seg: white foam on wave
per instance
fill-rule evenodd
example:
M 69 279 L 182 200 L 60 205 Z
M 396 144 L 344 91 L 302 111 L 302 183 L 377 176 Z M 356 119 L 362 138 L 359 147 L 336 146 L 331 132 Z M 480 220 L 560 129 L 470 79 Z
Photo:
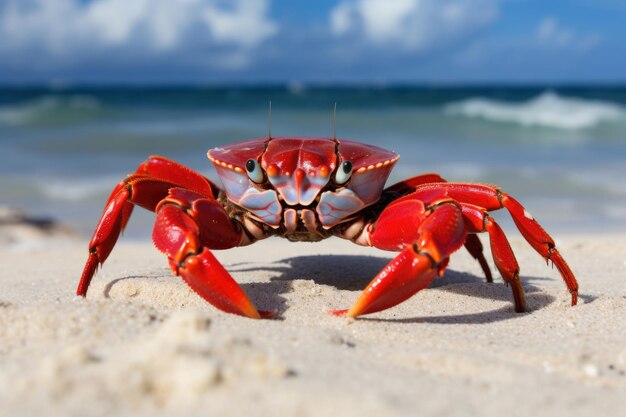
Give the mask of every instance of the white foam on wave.
M 472 98 L 447 105 L 444 109 L 445 113 L 451 115 L 459 115 L 472 118 L 481 118 L 489 121 L 515 123 L 527 127 L 537 126 L 557 129 L 572 130 L 591 128 L 603 122 L 613 122 L 626 118 L 626 109 L 618 104 L 604 101 L 583 99 L 561 96 L 553 92 L 547 91 L 534 98 L 524 102 L 516 103 L 505 102 L 483 98 Z
M 69 201 L 79 201 L 106 194 L 112 191 L 114 187 L 121 179 L 120 177 L 106 176 L 101 177 L 74 179 L 64 179 L 58 178 L 41 181 L 36 182 L 37 187 L 44 196 L 51 199 Z
M 35 99 L 0 107 L 0 124 L 20 126 L 36 122 L 42 118 L 59 112 L 76 111 L 92 111 L 98 109 L 100 105 L 96 98 L 86 95 L 74 95 L 66 97 L 51 95 L 46 95 Z

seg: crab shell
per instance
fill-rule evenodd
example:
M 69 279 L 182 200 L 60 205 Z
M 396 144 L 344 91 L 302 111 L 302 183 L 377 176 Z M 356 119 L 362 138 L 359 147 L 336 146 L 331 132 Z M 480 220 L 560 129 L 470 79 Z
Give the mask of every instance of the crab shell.
M 278 137 L 254 139 L 209 150 L 208 156 L 214 165 L 222 183 L 227 197 L 232 203 L 245 209 L 262 222 L 276 229 L 296 211 L 310 211 L 325 229 L 350 219 L 353 214 L 378 201 L 387 179 L 395 163 L 399 158 L 398 154 L 375 146 L 342 139 L 303 137 Z M 246 170 L 246 162 L 251 159 L 257 161 L 263 171 L 264 181 L 257 184 L 251 180 Z M 352 174 L 345 184 L 336 184 L 333 180 L 337 171 L 344 161 L 350 161 L 353 167 Z

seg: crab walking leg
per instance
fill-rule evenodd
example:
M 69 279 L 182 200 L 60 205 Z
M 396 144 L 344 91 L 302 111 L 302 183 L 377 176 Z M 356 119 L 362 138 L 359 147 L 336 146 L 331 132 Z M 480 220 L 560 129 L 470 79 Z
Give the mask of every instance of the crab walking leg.
M 519 313 L 526 311 L 524 293 L 519 274 L 520 269 L 511 247 L 504 233 L 501 228 L 490 216 L 485 217 L 485 228 L 490 236 L 491 250 L 497 268 L 505 281 L 511 285 L 512 292 L 514 297 L 515 311 Z
M 466 236 L 463 216 L 458 206 L 448 200 L 427 209 L 421 201 L 409 201 L 396 206 L 392 205 L 383 211 L 371 236 L 372 245 L 384 249 L 402 247 L 401 252 L 375 277 L 350 309 L 334 311 L 336 315 L 346 314 L 351 317 L 377 312 L 395 306 L 429 285 L 437 275 L 443 273 L 448 262 L 449 255 L 463 245 Z M 408 235 L 397 234 L 398 230 L 411 230 L 416 236 L 411 244 L 407 244 L 404 240 Z
M 484 208 L 475 206 L 466 203 L 461 205 L 461 209 L 466 220 L 466 225 L 473 232 L 487 232 L 489 236 L 492 255 L 497 268 L 505 282 L 511 285 L 516 312 L 525 312 L 525 304 L 524 293 L 520 278 L 520 268 L 509 242 L 500 226 L 495 221 L 491 216 L 489 216 Z
M 139 177 L 149 177 L 167 182 L 199 193 L 206 197 L 210 197 L 214 198 L 219 192 L 219 188 L 208 179 L 191 169 L 183 165 L 176 162 L 160 156 L 150 156 L 147 160 L 140 164 L 134 173 L 118 183 L 110 195 L 107 204 L 114 198 L 121 189 L 125 188 Z M 121 230 L 124 230 L 131 216 L 134 205 L 131 201 L 124 203 L 121 214 Z
M 578 284 L 574 275 L 560 253 L 557 249 L 554 241 L 550 236 L 519 202 L 509 195 L 501 191 L 496 187 L 483 184 L 449 183 L 438 183 L 436 184 L 426 184 L 416 187 L 416 192 L 410 195 L 419 199 L 419 195 L 429 195 L 435 192 L 445 192 L 445 194 L 461 204 L 466 203 L 484 208 L 488 211 L 498 210 L 504 207 L 509 212 L 518 229 L 527 242 L 547 261 L 552 261 L 559 271 L 571 295 L 571 305 L 576 305 L 578 294 Z
M 578 284 L 572 272 L 560 253 L 555 246 L 555 242 L 543 229 L 526 210 L 522 205 L 513 198 L 503 193 L 502 194 L 502 202 L 504 206 L 511 214 L 515 224 L 525 238 L 529 243 L 547 262 L 552 261 L 559 271 L 565 282 L 571 294 L 571 305 L 577 305 L 578 289 Z
M 479 239 L 477 235 L 473 234 L 468 234 L 465 241 L 464 245 L 472 257 L 478 261 L 486 277 L 487 282 L 491 283 L 493 282 L 493 278 L 488 264 L 483 253 L 483 246 Z
M 136 173 L 149 175 L 162 180 L 176 184 L 180 187 L 196 192 L 206 197 L 215 198 L 219 192 L 219 188 L 208 179 L 197 172 L 181 164 L 164 157 L 158 156 L 150 156 L 146 161 L 138 166 Z
M 198 173 L 183 165 L 160 156 L 150 156 L 146 161 L 139 165 L 135 173 L 130 175 L 115 186 L 108 199 L 105 208 L 89 245 L 89 256 L 82 274 L 77 290 L 77 295 L 85 296 L 92 278 L 98 266 L 103 264 L 113 248 L 120 234 L 125 228 L 131 216 L 135 203 L 149 210 L 154 211 L 158 202 L 167 195 L 168 189 L 175 186 L 187 188 L 204 196 L 213 198 L 219 189 L 216 185 Z
M 110 254 L 124 225 L 124 216 L 128 214 L 127 203 L 138 205 L 149 210 L 154 211 L 159 201 L 165 197 L 169 189 L 175 185 L 164 181 L 141 175 L 134 175 L 123 187 L 117 186 L 106 205 L 89 244 L 89 256 L 80 279 L 77 289 L 76 294 L 80 296 L 85 296 L 98 265 L 102 265 Z
M 241 288 L 209 250 L 209 248 L 225 248 L 237 246 L 241 240 L 242 230 L 237 230 L 221 206 L 214 200 L 206 199 L 188 190 L 172 189 L 168 197 L 161 202 L 157 209 L 157 217 L 153 233 L 153 242 L 158 249 L 167 254 L 174 272 L 182 277 L 187 284 L 199 295 L 215 307 L 226 312 L 253 318 L 271 317 L 276 312 L 268 311 L 258 311 Z M 195 196 L 200 198 L 192 200 Z

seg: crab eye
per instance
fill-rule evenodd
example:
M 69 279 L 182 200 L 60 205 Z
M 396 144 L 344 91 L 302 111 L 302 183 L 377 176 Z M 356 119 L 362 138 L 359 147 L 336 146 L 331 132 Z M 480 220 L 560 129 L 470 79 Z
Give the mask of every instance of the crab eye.
M 250 179 L 256 183 L 262 183 L 264 180 L 264 174 L 257 160 L 253 159 L 249 159 L 246 163 L 246 170 Z
M 353 171 L 353 164 L 349 161 L 344 161 L 337 170 L 334 176 L 333 180 L 336 184 L 341 185 L 345 184 L 350 178 Z

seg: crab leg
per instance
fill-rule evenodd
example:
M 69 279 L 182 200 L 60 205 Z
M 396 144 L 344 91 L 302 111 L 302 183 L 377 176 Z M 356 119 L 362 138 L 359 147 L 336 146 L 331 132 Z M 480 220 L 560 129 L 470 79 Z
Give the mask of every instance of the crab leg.
M 161 156 L 150 156 L 146 161 L 138 166 L 136 173 L 149 175 L 156 178 L 176 184 L 181 187 L 201 194 L 206 197 L 215 198 L 219 191 L 218 187 L 209 180 L 195 171 L 181 164 Z
M 525 312 L 525 304 L 524 293 L 520 278 L 520 268 L 509 242 L 500 226 L 495 221 L 492 217 L 487 214 L 485 209 L 465 203 L 461 205 L 462 211 L 465 218 L 467 226 L 477 232 L 487 232 L 489 235 L 492 255 L 497 268 L 506 283 L 511 285 L 516 312 Z
M 571 295 L 571 305 L 576 305 L 578 294 L 578 284 L 571 270 L 557 249 L 554 241 L 550 236 L 519 202 L 509 195 L 501 191 L 496 187 L 483 184 L 449 183 L 431 183 L 417 186 L 415 192 L 396 200 L 401 201 L 406 199 L 425 198 L 435 195 L 444 195 L 452 198 L 462 206 L 466 204 L 481 207 L 488 211 L 498 210 L 504 207 L 509 212 L 514 222 L 524 238 L 546 261 L 552 261 L 559 271 Z
M 98 266 L 103 264 L 111 252 L 125 223 L 128 219 L 133 205 L 139 205 L 149 210 L 154 211 L 159 201 L 167 195 L 168 189 L 176 185 L 165 181 L 142 175 L 135 174 L 127 179 L 123 186 L 118 185 L 114 190 L 106 205 L 89 244 L 89 256 L 79 282 L 76 293 L 80 296 L 85 296 L 93 276 Z
M 464 244 L 466 236 L 463 216 L 459 207 L 450 200 L 438 202 L 436 205 L 427 207 L 419 200 L 410 200 L 397 204 L 391 204 L 381 214 L 370 237 L 373 246 L 383 249 L 402 249 L 400 253 L 373 279 L 350 309 L 333 311 L 335 315 L 345 314 L 351 317 L 377 312 L 389 308 L 402 302 L 429 285 L 438 274 L 442 274 L 447 266 L 449 255 Z
M 487 282 L 492 283 L 493 279 L 490 269 L 483 253 L 483 246 L 480 240 L 477 235 L 473 234 L 468 234 L 465 241 L 464 245 L 472 257 L 478 261 L 486 277 Z
M 219 191 L 218 187 L 205 177 L 185 166 L 176 162 L 160 156 L 150 156 L 148 159 L 139 165 L 134 175 L 130 175 L 126 178 L 118 183 L 110 195 L 107 205 L 117 194 L 122 188 L 126 188 L 128 184 L 138 177 L 151 177 L 155 179 L 159 179 L 184 188 L 195 191 L 207 197 L 215 197 Z M 121 230 L 125 229 L 133 210 L 134 204 L 130 201 L 124 204 L 121 215 Z
M 157 217 L 153 233 L 153 240 L 156 247 L 167 255 L 174 272 L 182 277 L 195 292 L 215 307 L 223 311 L 252 318 L 270 317 L 276 313 L 272 311 L 258 311 L 241 288 L 208 249 L 223 249 L 236 246 L 241 242 L 242 231 L 235 226 L 220 205 L 214 200 L 205 198 L 191 191 L 182 189 L 171 189 L 168 197 L 157 206 Z
M 82 274 L 77 290 L 77 295 L 85 296 L 92 278 L 98 266 L 103 264 L 115 245 L 121 231 L 125 229 L 135 204 L 154 212 L 159 201 L 166 196 L 169 188 L 176 186 L 184 187 L 208 197 L 213 197 L 218 189 L 212 182 L 194 171 L 180 164 L 160 156 L 151 156 L 137 168 L 136 173 L 129 176 L 116 185 L 109 197 L 100 220 L 95 230 L 89 246 L 89 256 Z

